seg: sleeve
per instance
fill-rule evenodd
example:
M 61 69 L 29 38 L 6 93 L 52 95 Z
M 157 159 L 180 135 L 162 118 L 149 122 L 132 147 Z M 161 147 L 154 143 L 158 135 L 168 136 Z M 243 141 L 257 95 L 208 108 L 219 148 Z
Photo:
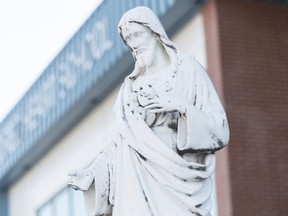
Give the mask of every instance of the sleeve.
M 214 87 L 204 68 L 193 58 L 192 61 L 192 66 L 190 63 L 190 71 L 185 77 L 185 79 L 190 81 L 184 90 L 188 92 L 185 99 L 186 103 L 186 109 L 179 119 L 178 126 L 177 147 L 180 154 L 204 152 L 214 152 L 221 149 L 228 144 L 229 138 L 229 128 L 225 112 Z M 191 65 L 193 69 L 191 74 Z
M 110 215 L 112 210 L 112 205 L 114 204 L 115 170 L 115 163 L 116 145 L 111 141 L 98 155 L 95 161 L 86 169 L 84 169 L 88 171 L 85 174 L 75 178 L 70 181 L 69 186 L 83 191 L 85 205 L 88 215 L 91 216 Z

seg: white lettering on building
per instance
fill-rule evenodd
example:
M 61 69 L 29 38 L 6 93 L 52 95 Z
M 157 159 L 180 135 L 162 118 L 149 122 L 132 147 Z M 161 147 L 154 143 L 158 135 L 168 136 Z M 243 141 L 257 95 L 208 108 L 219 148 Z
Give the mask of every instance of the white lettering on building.
M 107 16 L 103 18 L 95 23 L 90 31 L 86 32 L 80 44 L 76 44 L 76 49 L 65 55 L 65 59 L 58 65 L 56 65 L 55 70 L 50 72 L 49 76 L 45 80 L 37 89 L 37 92 L 33 93 L 25 102 L 25 108 L 24 115 L 20 117 L 20 114 L 14 114 L 2 128 L 0 132 L 0 166 L 4 163 L 6 158 L 21 146 L 21 140 L 26 138 L 40 125 L 41 121 L 43 122 L 49 113 L 55 111 L 51 109 L 56 108 L 59 101 L 65 99 L 69 92 L 74 89 L 81 77 L 85 74 L 91 71 L 96 61 L 101 59 L 105 54 L 108 51 L 112 48 L 113 42 L 111 39 L 107 28 L 109 25 Z M 19 129 L 22 126 L 22 132 L 20 135 Z M 25 135 L 22 134 L 24 131 Z

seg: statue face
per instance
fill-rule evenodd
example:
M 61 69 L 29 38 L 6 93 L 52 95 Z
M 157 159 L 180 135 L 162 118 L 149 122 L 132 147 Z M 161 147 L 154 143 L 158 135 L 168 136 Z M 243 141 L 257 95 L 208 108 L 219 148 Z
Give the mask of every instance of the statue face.
M 150 66 L 153 62 L 154 58 L 156 52 L 155 51 L 159 42 L 149 29 L 139 24 L 135 23 L 128 23 L 130 24 L 126 24 L 124 29 L 122 29 L 122 34 L 123 38 L 128 46 L 130 47 L 133 53 L 136 58 L 137 62 L 140 67 Z

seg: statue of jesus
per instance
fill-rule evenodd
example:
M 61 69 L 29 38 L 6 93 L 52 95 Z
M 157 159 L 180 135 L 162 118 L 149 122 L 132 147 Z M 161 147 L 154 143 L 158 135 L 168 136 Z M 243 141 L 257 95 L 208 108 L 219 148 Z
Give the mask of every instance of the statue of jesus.
M 141 6 L 130 10 L 123 15 L 118 26 L 120 35 L 125 43 L 130 49 L 135 61 L 135 67 L 131 74 L 124 80 L 118 95 L 114 109 L 116 117 L 116 125 L 111 135 L 111 140 L 88 168 L 70 173 L 71 179 L 69 186 L 75 189 L 82 190 L 87 210 L 90 216 L 110 215 L 117 216 L 173 216 L 178 215 L 185 216 L 196 215 L 205 216 L 210 215 L 211 205 L 211 194 L 213 186 L 212 175 L 215 169 L 215 152 L 227 145 L 229 138 L 229 128 L 225 112 L 212 83 L 203 67 L 193 57 L 182 54 L 168 38 L 160 22 L 156 16 L 150 9 Z

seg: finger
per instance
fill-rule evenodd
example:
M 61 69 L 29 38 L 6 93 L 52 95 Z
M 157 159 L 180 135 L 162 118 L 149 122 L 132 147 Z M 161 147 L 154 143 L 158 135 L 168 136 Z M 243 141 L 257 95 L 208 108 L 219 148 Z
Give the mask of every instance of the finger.
M 159 102 L 149 100 L 147 101 L 145 106 L 147 106 L 153 104 L 157 104 Z
M 148 100 L 152 102 L 155 103 L 156 103 L 160 100 L 158 98 L 154 99 L 156 98 L 152 98 Z
M 163 107 L 159 104 L 150 104 L 150 105 L 143 107 L 146 109 L 152 109 L 157 108 L 161 108 Z
M 162 112 L 166 112 L 166 109 L 164 108 L 155 108 L 157 109 L 153 109 L 147 110 L 151 113 L 157 113 Z
M 160 103 L 160 100 L 158 99 L 152 98 L 154 99 L 149 99 L 148 102 L 148 104 L 156 104 Z
M 76 170 L 72 170 L 74 171 L 69 171 L 68 174 L 68 176 L 73 176 L 71 177 L 75 176 L 75 177 L 79 175 L 78 171 Z

